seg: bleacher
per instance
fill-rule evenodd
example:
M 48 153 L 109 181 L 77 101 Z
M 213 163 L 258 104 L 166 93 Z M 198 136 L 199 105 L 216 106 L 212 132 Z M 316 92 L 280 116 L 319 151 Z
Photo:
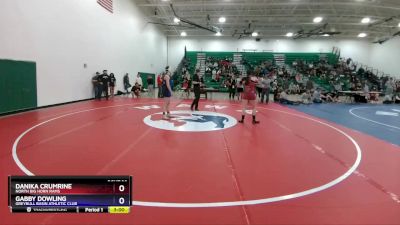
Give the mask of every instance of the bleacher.
M 285 67 L 290 70 L 292 63 L 296 60 L 301 60 L 305 62 L 316 62 L 324 58 L 331 66 L 338 62 L 338 56 L 333 53 L 293 53 L 271 52 L 209 52 L 187 51 L 186 54 L 186 60 L 190 62 L 188 69 L 189 72 L 192 76 L 197 68 L 199 68 L 202 76 L 203 75 L 205 86 L 215 88 L 221 91 L 228 91 L 222 85 L 224 81 L 222 78 L 219 82 L 212 81 L 211 76 L 204 73 L 205 67 L 204 59 L 205 60 L 210 57 L 216 60 L 223 60 L 227 59 L 231 60 L 232 64 L 236 66 L 237 69 L 242 76 L 247 76 L 246 72 L 260 66 L 264 61 L 269 61 L 274 65 L 281 67 Z M 329 83 L 324 80 L 320 80 L 316 79 L 314 82 L 319 86 L 329 90 L 331 88 Z M 181 72 L 179 69 L 178 74 L 178 83 L 181 83 Z

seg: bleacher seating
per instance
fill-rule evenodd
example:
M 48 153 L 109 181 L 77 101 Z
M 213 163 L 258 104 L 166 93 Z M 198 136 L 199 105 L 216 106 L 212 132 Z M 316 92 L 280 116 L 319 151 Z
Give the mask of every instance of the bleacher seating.
M 246 77 L 246 72 L 260 66 L 264 62 L 269 61 L 274 65 L 281 67 L 284 67 L 292 74 L 296 72 L 291 66 L 294 61 L 299 60 L 306 62 L 317 62 L 324 58 L 331 66 L 338 62 L 338 56 L 332 53 L 285 53 L 263 52 L 206 52 L 188 51 L 186 54 L 186 60 L 190 62 L 190 64 L 187 69 L 192 76 L 195 72 L 196 68 L 200 68 L 200 72 L 203 76 L 206 87 L 211 87 L 224 91 L 227 89 L 223 87 L 224 80 L 222 79 L 218 82 L 212 81 L 211 76 L 206 74 L 205 73 L 205 62 L 208 58 L 212 58 L 216 60 L 222 60 L 229 59 L 235 67 L 239 74 Z M 319 79 L 315 79 L 314 82 L 319 86 L 329 91 L 332 87 L 327 80 Z M 295 82 L 294 78 L 286 81 L 289 84 Z M 178 70 L 179 78 L 182 77 Z M 284 81 L 278 80 L 279 83 Z

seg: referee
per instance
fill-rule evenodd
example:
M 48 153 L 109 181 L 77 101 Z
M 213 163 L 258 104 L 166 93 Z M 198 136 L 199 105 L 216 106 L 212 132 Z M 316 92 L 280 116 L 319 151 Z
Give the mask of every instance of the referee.
M 198 111 L 198 105 L 200 97 L 200 78 L 199 74 L 200 70 L 198 68 L 195 73 L 192 81 L 193 87 L 193 89 L 195 97 L 191 105 L 191 109 L 193 112 L 193 106 L 195 109 L 195 111 Z

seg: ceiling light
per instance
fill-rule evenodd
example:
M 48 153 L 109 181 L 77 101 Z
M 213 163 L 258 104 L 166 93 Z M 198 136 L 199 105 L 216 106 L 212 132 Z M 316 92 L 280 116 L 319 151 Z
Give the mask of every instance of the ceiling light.
M 366 24 L 370 22 L 370 18 L 366 17 L 362 19 L 361 22 L 361 23 Z
M 327 34 L 324 34 L 321 36 L 325 37 L 329 37 L 331 35 Z
M 182 31 L 180 35 L 183 36 L 187 36 L 187 33 L 183 31 L 183 33 Z
M 399 22 L 398 27 L 400 27 L 400 23 Z
M 253 32 L 251 35 L 254 37 L 258 36 L 258 33 L 257 32 Z
M 314 23 L 319 23 L 324 19 L 321 17 L 315 17 L 313 20 Z
M 174 23 L 179 23 L 180 21 L 180 19 L 176 17 L 173 19 Z
M 291 32 L 289 32 L 285 35 L 288 37 L 292 37 L 294 34 Z
M 221 32 L 218 32 L 214 35 L 218 36 L 221 36 Z
M 363 38 L 367 36 L 367 34 L 365 33 L 361 33 L 357 35 L 359 36 L 357 37 Z
M 224 17 L 220 17 L 219 20 L 220 23 L 224 23 L 226 20 L 226 18 Z

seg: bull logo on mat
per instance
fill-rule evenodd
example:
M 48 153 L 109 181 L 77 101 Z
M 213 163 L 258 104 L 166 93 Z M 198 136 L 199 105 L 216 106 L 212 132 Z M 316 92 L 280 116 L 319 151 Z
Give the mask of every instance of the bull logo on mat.
M 144 122 L 149 126 L 165 130 L 180 131 L 184 132 L 207 131 L 212 131 L 224 129 L 229 128 L 233 126 L 237 123 L 236 119 L 230 116 L 223 114 L 214 112 L 206 111 L 199 111 L 195 112 L 187 111 L 171 111 L 171 118 L 167 120 L 162 119 L 162 113 L 156 113 L 148 116 L 144 118 Z

